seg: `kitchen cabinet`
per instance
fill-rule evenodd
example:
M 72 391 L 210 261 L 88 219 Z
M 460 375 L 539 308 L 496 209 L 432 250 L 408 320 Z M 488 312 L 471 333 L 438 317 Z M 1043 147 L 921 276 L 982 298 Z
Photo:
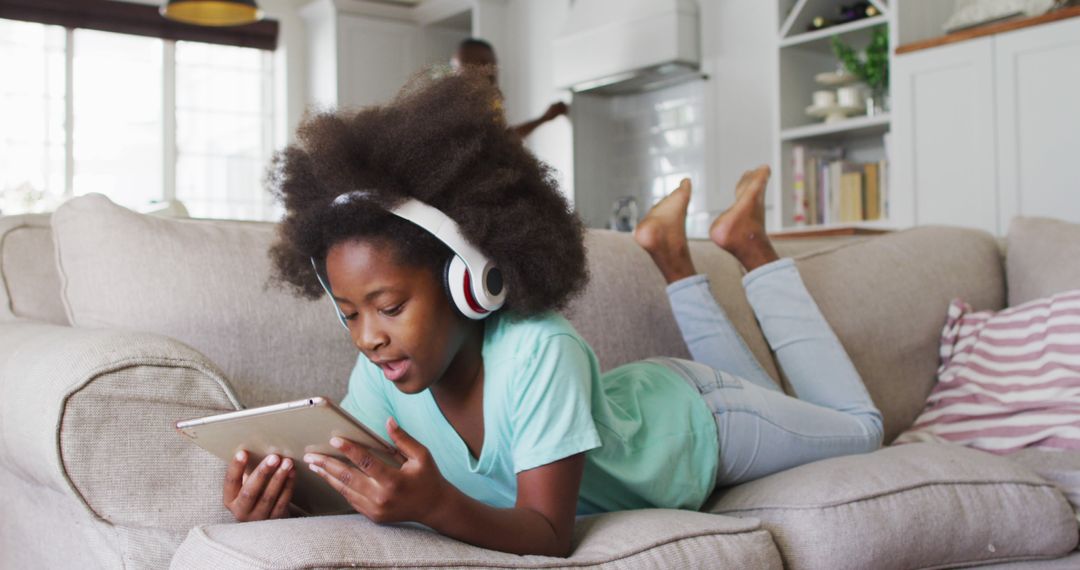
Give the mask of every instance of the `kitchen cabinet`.
M 1080 17 L 996 37 L 995 53 L 1000 211 L 999 229 L 1004 232 L 1013 216 L 1047 216 L 1080 223 L 1080 82 Z
M 1075 17 L 964 41 L 898 54 L 893 65 L 893 204 L 910 212 L 913 225 L 948 224 L 978 228 L 1003 236 L 1013 216 L 1049 216 L 1080 223 L 1080 162 L 1075 157 L 1080 145 L 1080 107 L 1075 96 L 1080 90 L 1080 18 Z
M 916 224 L 943 224 L 973 227 L 997 233 L 997 178 L 995 170 L 993 38 L 981 38 L 975 40 L 900 56 L 894 62 L 893 89 L 893 182 L 892 206 L 898 218 L 911 220 Z

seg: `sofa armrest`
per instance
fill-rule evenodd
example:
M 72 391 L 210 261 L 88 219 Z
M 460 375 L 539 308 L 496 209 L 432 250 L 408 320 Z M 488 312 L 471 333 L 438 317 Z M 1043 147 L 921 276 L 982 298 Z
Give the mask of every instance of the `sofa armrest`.
M 232 520 L 219 497 L 225 464 L 177 435 L 174 421 L 240 408 L 231 388 L 215 366 L 193 349 L 167 337 L 131 331 L 81 329 L 24 321 L 0 324 L 0 458 L 8 470 L 28 481 L 70 495 L 97 519 L 112 524 L 182 533 L 197 523 Z
M 450 539 L 417 525 L 376 525 L 361 515 L 349 515 L 196 526 L 173 555 L 172 569 L 311 568 L 367 567 L 376 568 L 554 568 L 577 567 L 600 568 L 733 568 L 782 569 L 781 559 L 769 533 L 762 529 L 757 519 L 729 517 L 686 511 L 656 509 L 620 512 L 579 518 L 575 530 L 575 550 L 569 559 L 538 556 L 519 556 L 480 548 Z

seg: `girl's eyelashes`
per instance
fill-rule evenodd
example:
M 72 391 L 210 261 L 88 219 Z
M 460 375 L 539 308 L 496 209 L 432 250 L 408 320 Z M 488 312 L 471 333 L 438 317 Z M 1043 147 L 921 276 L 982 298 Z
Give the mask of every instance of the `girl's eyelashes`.
M 395 316 L 401 313 L 402 310 L 405 303 L 403 302 L 391 307 L 384 309 L 379 310 L 383 315 L 388 316 Z
M 379 313 L 385 316 L 389 316 L 391 317 L 396 316 L 402 312 L 405 302 L 403 302 L 396 305 L 383 309 L 379 309 Z M 354 311 L 351 313 L 347 313 L 342 310 L 345 320 L 352 321 L 358 317 L 358 311 Z

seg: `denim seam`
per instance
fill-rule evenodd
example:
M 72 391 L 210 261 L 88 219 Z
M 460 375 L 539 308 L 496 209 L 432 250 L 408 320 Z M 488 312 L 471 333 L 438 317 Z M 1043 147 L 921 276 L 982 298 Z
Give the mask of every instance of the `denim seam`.
M 778 424 L 774 421 L 753 411 L 738 409 L 726 409 L 714 412 L 714 416 L 719 416 L 726 413 L 740 413 L 754 416 L 784 432 L 801 437 L 818 440 L 836 440 L 860 437 L 856 435 L 822 436 L 807 434 L 789 429 Z M 866 433 L 866 426 L 859 422 L 860 427 L 864 430 L 864 435 L 870 435 Z M 854 419 L 856 418 L 850 414 L 845 414 Z

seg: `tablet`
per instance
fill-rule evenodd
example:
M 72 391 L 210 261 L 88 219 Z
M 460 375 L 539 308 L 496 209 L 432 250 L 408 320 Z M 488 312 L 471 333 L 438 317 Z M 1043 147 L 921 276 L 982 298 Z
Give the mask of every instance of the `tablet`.
M 177 422 L 176 429 L 193 442 L 226 462 L 232 462 L 236 452 L 242 448 L 248 452 L 250 465 L 257 465 L 266 455 L 275 454 L 293 459 L 296 477 L 292 500 L 292 507 L 307 515 L 327 515 L 355 512 L 348 502 L 322 478 L 306 467 L 302 457 L 309 451 L 349 461 L 340 451 L 329 445 L 330 438 L 335 435 L 370 448 L 375 456 L 390 466 L 400 467 L 402 460 L 399 452 L 376 433 L 325 397 L 312 397 L 306 399 Z

